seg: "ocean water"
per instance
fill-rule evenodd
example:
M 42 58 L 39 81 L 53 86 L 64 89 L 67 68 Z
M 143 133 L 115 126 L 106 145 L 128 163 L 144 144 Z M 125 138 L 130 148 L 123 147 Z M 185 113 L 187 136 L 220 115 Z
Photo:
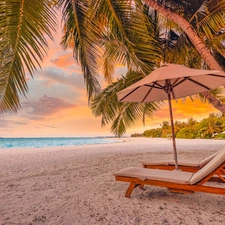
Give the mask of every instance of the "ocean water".
M 117 139 L 110 138 L 80 137 L 71 138 L 70 136 L 69 138 L 63 137 L 59 137 L 57 138 L 0 138 L 0 148 L 40 148 L 45 147 L 66 146 L 75 146 L 82 145 L 99 144 L 106 143 L 119 142 L 119 140 Z

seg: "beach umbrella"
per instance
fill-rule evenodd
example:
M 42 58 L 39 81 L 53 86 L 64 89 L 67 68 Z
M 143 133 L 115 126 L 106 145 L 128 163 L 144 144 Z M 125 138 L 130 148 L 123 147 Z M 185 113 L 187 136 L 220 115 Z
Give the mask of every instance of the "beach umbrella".
M 166 64 L 161 67 L 156 69 L 151 73 L 141 80 L 128 87 L 121 91 L 117 93 L 118 100 L 122 102 L 148 102 L 162 100 L 168 100 L 171 125 L 172 138 L 174 155 L 175 165 L 175 169 L 178 169 L 178 160 L 177 153 L 174 130 L 173 117 L 171 99 L 176 99 L 189 96 L 207 91 L 212 90 L 220 86 L 225 84 L 225 73 L 221 71 L 213 70 L 206 70 L 192 69 L 185 66 L 180 65 L 176 64 Z

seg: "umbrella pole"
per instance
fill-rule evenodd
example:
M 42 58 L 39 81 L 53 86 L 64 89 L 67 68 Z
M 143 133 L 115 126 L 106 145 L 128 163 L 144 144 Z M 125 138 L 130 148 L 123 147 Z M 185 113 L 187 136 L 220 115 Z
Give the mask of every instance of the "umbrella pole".
M 178 170 L 178 162 L 177 151 L 176 146 L 175 135 L 174 128 L 173 117 L 172 108 L 171 97 L 170 93 L 167 93 L 168 95 L 169 108 L 170 116 L 171 123 L 172 135 L 173 146 L 174 154 L 175 165 L 175 169 Z

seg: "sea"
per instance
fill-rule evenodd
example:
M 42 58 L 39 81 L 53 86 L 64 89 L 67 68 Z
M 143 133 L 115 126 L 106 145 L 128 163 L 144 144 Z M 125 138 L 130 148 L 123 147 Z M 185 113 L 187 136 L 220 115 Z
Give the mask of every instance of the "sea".
M 55 137 L 51 138 L 47 137 L 49 138 L 0 138 L 0 147 L 1 149 L 16 148 L 41 148 L 46 147 L 67 146 L 74 146 L 85 145 L 100 144 L 117 142 L 121 142 L 123 140 L 114 139 L 116 138 L 106 137 Z

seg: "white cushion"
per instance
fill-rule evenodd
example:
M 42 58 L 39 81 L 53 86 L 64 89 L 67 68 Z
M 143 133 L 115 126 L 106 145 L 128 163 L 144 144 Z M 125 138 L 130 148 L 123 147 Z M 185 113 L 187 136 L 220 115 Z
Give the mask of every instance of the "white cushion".
M 152 169 L 133 167 L 130 167 L 123 169 L 115 173 L 114 172 L 114 176 L 121 176 L 128 177 L 137 178 L 144 181 L 145 179 L 161 181 L 185 184 L 189 183 L 190 180 L 193 175 L 193 173 L 180 171 L 178 170 L 168 171 L 170 170 L 164 170 Z
M 201 167 L 205 165 L 217 155 L 221 150 L 215 153 L 200 161 L 199 163 Z
M 221 150 L 217 152 L 200 161 L 194 160 L 179 160 L 178 158 L 178 165 L 185 166 L 197 167 L 201 167 L 205 165 L 217 155 Z M 164 166 L 169 165 L 175 165 L 175 164 L 174 160 L 160 160 L 158 161 L 151 160 L 147 161 L 143 161 L 142 164 L 143 165 L 166 165 Z
M 225 149 L 224 149 L 220 151 L 214 158 L 198 171 L 194 174 L 190 181 L 190 184 L 194 184 L 198 182 L 202 179 L 208 175 L 212 172 L 224 162 L 225 162 Z

